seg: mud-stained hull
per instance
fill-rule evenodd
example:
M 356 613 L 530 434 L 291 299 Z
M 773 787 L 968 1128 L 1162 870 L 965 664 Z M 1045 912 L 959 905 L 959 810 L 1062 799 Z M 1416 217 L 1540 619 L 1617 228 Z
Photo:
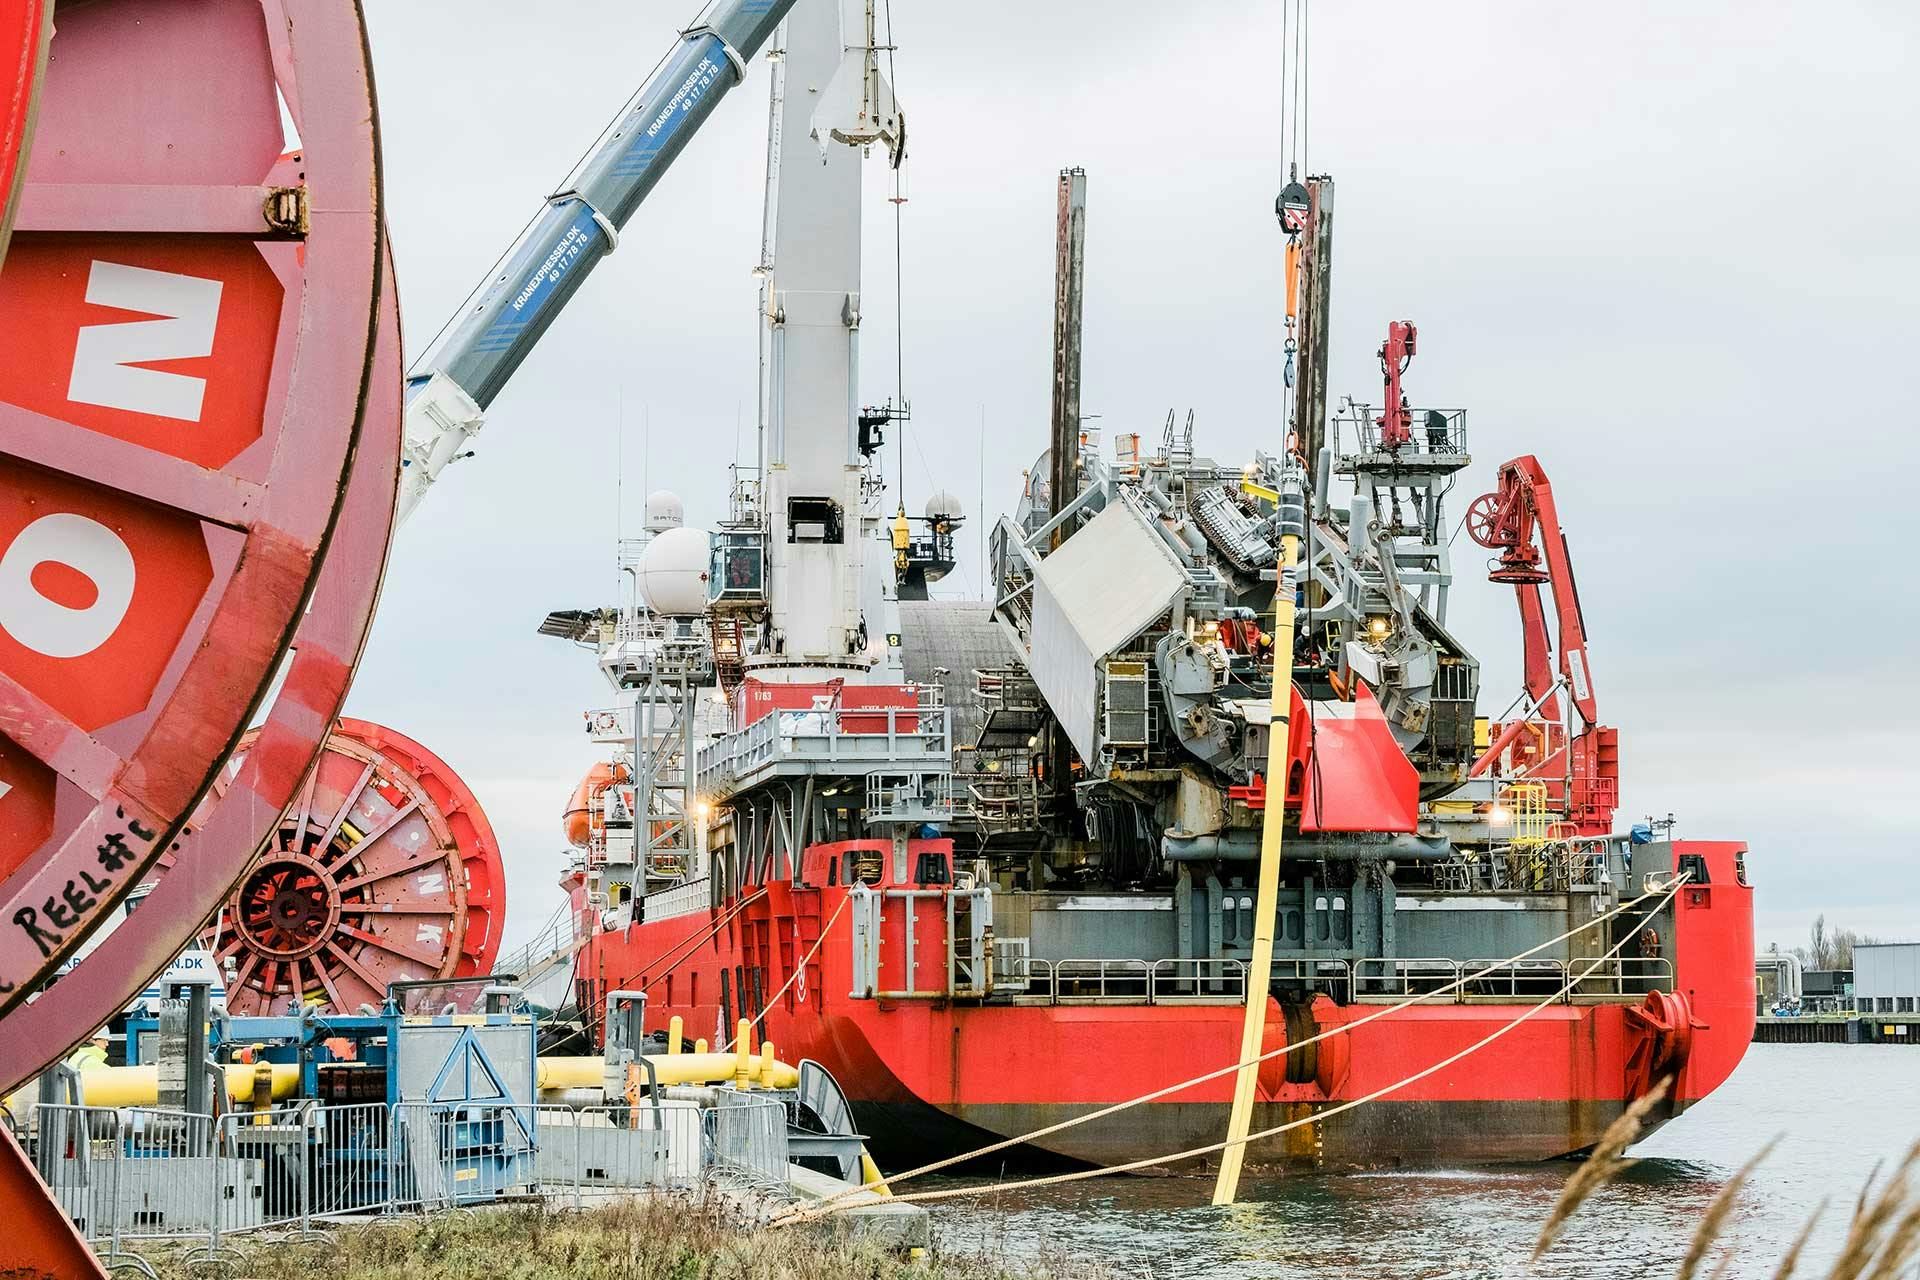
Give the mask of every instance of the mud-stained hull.
M 1252 1145 L 1249 1165 L 1272 1174 L 1445 1166 L 1466 1163 L 1523 1163 L 1557 1158 L 1588 1150 L 1627 1104 L 1620 1101 L 1528 1101 L 1395 1102 L 1384 1100 Z M 946 1154 L 977 1150 L 1006 1136 L 1029 1133 L 1099 1109 L 1089 1105 L 1033 1104 L 960 1105 L 951 1113 L 919 1102 L 875 1103 L 854 1103 L 855 1117 L 876 1159 L 886 1168 L 904 1168 Z M 982 1161 L 981 1171 L 1003 1167 L 1110 1166 L 1211 1145 L 1224 1137 L 1225 1110 L 1217 1104 L 1158 1103 L 1080 1125 L 1034 1144 L 1010 1149 Z M 1327 1109 L 1309 1104 L 1257 1103 L 1251 1128 L 1259 1132 Z M 1686 1105 L 1661 1107 L 1642 1133 L 1661 1127 Z M 1217 1164 L 1217 1154 L 1166 1164 L 1168 1169 Z

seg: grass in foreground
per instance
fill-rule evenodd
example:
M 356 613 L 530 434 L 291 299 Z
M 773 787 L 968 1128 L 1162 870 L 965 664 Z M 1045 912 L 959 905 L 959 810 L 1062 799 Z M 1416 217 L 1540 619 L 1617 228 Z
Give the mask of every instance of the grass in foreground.
M 636 1202 L 577 1212 L 531 1205 L 337 1228 L 330 1243 L 292 1244 L 236 1240 L 243 1261 L 227 1273 L 234 1277 L 308 1277 L 344 1280 L 447 1280 L 448 1276 L 488 1280 L 1111 1280 L 1107 1270 L 1064 1261 L 1023 1267 L 993 1258 L 943 1255 L 928 1262 L 910 1263 L 840 1230 L 756 1231 L 732 1225 L 725 1207 L 684 1200 Z M 158 1258 L 161 1280 L 206 1274 Z

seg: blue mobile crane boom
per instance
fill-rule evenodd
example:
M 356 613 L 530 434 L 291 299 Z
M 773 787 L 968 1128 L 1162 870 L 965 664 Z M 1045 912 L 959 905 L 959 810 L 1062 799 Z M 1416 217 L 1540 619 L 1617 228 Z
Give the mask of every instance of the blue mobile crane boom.
M 747 58 L 754 57 L 797 0 L 718 0 L 701 24 L 682 33 L 679 44 L 647 84 L 625 106 L 563 188 L 549 196 L 542 211 L 438 341 L 410 373 L 399 512 L 403 519 L 482 425 L 485 411 L 599 261 L 617 248 L 619 232 L 728 91 L 744 78 Z

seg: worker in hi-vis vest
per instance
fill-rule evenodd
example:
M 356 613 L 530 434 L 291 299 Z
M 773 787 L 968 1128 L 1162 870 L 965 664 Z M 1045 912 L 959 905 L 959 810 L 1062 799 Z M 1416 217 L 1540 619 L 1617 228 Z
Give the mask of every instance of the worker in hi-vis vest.
M 108 1037 L 104 1030 L 97 1032 L 68 1057 L 67 1064 L 77 1070 L 108 1066 Z

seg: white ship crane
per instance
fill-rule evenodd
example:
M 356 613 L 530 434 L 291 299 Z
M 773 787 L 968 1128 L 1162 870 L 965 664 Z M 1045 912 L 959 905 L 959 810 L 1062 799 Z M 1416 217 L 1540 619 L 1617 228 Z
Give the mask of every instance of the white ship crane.
M 540 630 L 592 646 L 624 704 L 589 716 L 589 733 L 614 748 L 614 763 L 576 797 L 594 816 L 580 860 L 593 902 L 617 922 L 631 900 L 709 877 L 709 822 L 724 863 L 715 886 L 797 863 L 797 851 L 850 802 L 858 815 L 873 791 L 865 774 L 893 770 L 901 744 L 919 757 L 882 792 L 914 799 L 891 814 L 898 823 L 945 815 L 917 799 L 949 765 L 944 712 L 918 717 L 915 690 L 902 687 L 894 560 L 871 411 L 860 410 L 862 159 L 877 148 L 897 167 L 904 154 L 904 127 L 882 62 L 873 4 L 860 0 L 801 0 L 774 37 L 763 240 L 759 259 L 760 426 L 756 466 L 735 468 L 729 515 L 712 533 L 682 526 L 672 494 L 649 498 L 648 538 L 622 555 L 635 589 L 619 609 L 555 612 Z M 844 686 L 872 686 L 891 709 L 867 713 L 862 695 L 847 694 L 854 725 L 898 724 L 905 735 L 864 732 L 862 746 L 878 753 L 838 781 L 820 779 L 819 766 L 846 772 L 837 693 Z M 782 745 L 779 766 L 769 766 L 762 738 L 821 730 L 836 741 L 828 767 Z M 694 901 L 653 901 L 649 915 Z M 670 521 L 653 520 L 655 502 L 676 512 Z

